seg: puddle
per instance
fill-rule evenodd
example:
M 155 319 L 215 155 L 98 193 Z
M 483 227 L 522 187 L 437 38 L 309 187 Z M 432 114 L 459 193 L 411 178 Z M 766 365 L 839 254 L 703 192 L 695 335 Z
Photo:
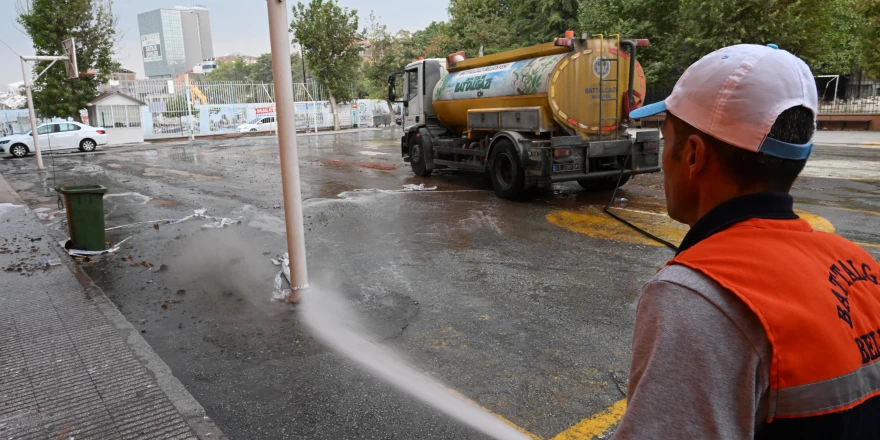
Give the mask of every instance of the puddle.
M 174 207 L 179 205 L 179 203 L 168 200 L 157 199 L 153 199 L 147 203 L 151 204 L 164 207 Z
M 109 198 L 115 198 L 130 199 L 134 200 L 136 204 L 145 204 L 151 201 L 152 199 L 151 197 L 135 192 L 128 192 L 124 193 L 111 193 L 104 196 L 105 200 Z
M 363 168 L 386 171 L 392 171 L 407 165 L 384 165 L 373 163 L 353 162 L 349 161 L 337 160 L 319 160 L 318 162 L 331 166 L 355 166 Z
M 143 176 L 148 177 L 161 177 L 171 175 L 175 176 L 190 177 L 198 179 L 211 180 L 218 180 L 223 178 L 219 176 L 211 176 L 195 173 L 179 170 L 160 168 L 146 168 L 143 173 Z

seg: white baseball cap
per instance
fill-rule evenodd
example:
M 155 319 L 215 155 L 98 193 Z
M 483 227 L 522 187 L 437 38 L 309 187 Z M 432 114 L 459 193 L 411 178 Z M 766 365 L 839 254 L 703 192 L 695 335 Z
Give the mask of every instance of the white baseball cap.
M 771 44 L 766 46 L 747 44 L 724 47 L 707 55 L 690 66 L 677 82 L 670 96 L 665 100 L 631 111 L 630 118 L 638 119 L 668 111 L 700 131 L 729 144 L 748 150 L 786 159 L 799 160 L 808 158 L 812 149 L 812 142 L 805 144 L 791 144 L 768 137 L 771 127 L 782 112 L 792 107 L 804 106 L 817 115 L 818 101 L 816 85 L 809 67 L 798 57 Z

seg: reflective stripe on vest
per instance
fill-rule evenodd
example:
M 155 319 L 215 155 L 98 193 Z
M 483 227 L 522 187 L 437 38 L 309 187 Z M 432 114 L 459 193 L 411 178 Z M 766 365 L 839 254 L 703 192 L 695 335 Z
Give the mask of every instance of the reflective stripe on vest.
M 880 337 L 880 270 L 876 261 L 860 247 L 836 235 L 816 232 L 803 220 L 773 220 L 751 219 L 734 225 L 709 237 L 676 256 L 667 264 L 681 264 L 702 272 L 741 298 L 758 317 L 764 328 L 773 351 L 770 369 L 770 422 L 774 417 L 789 418 L 817 416 L 849 409 L 880 393 Z

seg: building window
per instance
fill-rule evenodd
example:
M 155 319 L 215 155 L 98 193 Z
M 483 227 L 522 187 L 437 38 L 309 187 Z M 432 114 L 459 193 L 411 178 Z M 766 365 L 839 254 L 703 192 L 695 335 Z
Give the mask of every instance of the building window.
M 96 108 L 97 119 L 100 126 L 107 128 L 122 128 L 141 127 L 141 119 L 140 106 L 136 105 L 98 105 Z

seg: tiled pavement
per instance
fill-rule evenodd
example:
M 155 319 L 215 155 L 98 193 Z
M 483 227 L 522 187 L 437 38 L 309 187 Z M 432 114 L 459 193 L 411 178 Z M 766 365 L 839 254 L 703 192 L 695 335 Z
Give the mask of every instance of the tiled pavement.
M 36 265 L 43 258 L 60 259 L 50 240 L 33 214 L 21 206 L 0 205 L 0 438 L 19 439 L 216 439 L 224 437 L 180 384 L 100 291 L 84 287 L 74 274 L 75 266 L 63 263 L 44 270 Z

